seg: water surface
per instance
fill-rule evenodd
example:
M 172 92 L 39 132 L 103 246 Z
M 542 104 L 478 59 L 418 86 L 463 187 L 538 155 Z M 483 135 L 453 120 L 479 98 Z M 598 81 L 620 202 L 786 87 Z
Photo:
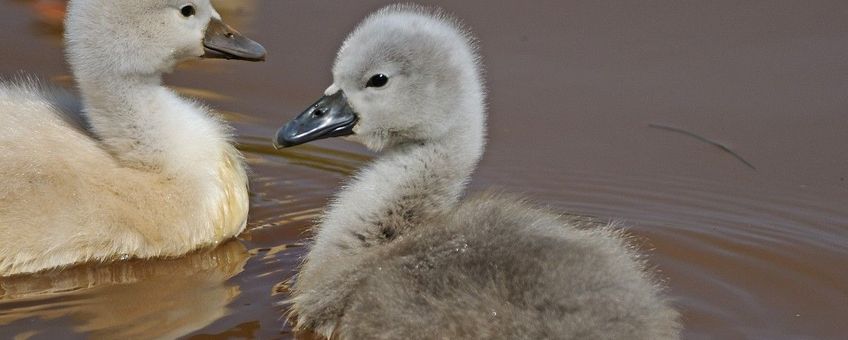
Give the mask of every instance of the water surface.
M 842 1 L 701 1 L 544 1 L 497 4 L 479 0 L 458 2 L 434 1 L 463 18 L 480 38 L 490 92 L 490 143 L 471 190 L 494 186 L 526 195 L 552 209 L 624 220 L 684 315 L 685 339 L 841 339 L 848 331 L 848 105 L 848 3 Z M 340 42 L 363 16 L 386 2 L 230 0 L 222 14 L 235 26 L 267 47 L 270 59 L 263 64 L 210 61 L 186 64 L 166 80 L 187 95 L 199 97 L 217 108 L 238 128 L 238 141 L 252 169 L 251 215 L 248 230 L 234 242 L 180 259 L 157 261 L 130 261 L 0 281 L 0 338 L 293 338 L 276 303 L 286 299 L 285 280 L 293 275 L 303 254 L 311 222 L 346 178 L 371 157 L 370 153 L 342 141 L 328 141 L 278 152 L 269 146 L 275 128 L 314 101 L 331 82 L 329 69 Z M 57 26 L 61 16 L 61 0 L 0 1 L 0 75 L 8 76 L 22 70 L 68 85 Z M 754 166 L 754 170 L 724 150 L 687 135 L 649 127 L 653 124 L 680 128 L 726 146 Z

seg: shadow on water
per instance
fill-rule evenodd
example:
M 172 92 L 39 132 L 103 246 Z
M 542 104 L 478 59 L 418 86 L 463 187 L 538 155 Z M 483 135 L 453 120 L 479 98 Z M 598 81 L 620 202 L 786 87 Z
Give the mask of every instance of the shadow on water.
M 495 7 L 481 1 L 453 2 L 424 1 L 447 7 L 467 20 L 481 38 L 490 89 L 490 145 L 471 190 L 494 186 L 521 193 L 555 210 L 619 219 L 627 225 L 684 315 L 685 339 L 756 339 L 845 338 L 848 312 L 848 196 L 844 86 L 848 48 L 848 23 L 839 13 L 848 13 L 848 4 L 825 0 L 817 6 L 802 6 L 790 1 L 775 1 L 766 7 L 732 2 L 590 2 L 510 3 Z M 288 285 L 305 252 L 311 227 L 340 185 L 372 156 L 344 143 L 331 141 L 276 151 L 269 141 L 278 125 L 311 103 L 329 83 L 329 69 L 335 49 L 357 20 L 386 1 L 342 2 L 286 2 L 271 0 L 221 0 L 218 9 L 228 21 L 269 48 L 269 61 L 260 65 L 213 62 L 189 62 L 167 80 L 177 92 L 209 103 L 238 130 L 235 140 L 251 169 L 251 210 L 247 231 L 230 243 L 181 258 L 88 265 L 26 277 L 0 279 L 0 338 L 202 338 L 295 338 L 283 317 Z M 27 69 L 65 87 L 72 87 L 59 47 L 63 0 L 16 0 L 0 2 L 2 77 Z M 711 136 L 707 143 L 646 127 L 653 121 Z M 754 172 L 722 150 L 737 151 L 758 168 Z M 314 31 L 314 17 L 334 17 Z M 559 40 L 541 39 L 555 33 Z

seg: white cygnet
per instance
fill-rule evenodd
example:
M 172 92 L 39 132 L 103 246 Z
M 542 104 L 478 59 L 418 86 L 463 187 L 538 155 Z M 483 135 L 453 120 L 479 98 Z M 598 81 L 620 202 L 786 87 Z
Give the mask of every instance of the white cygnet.
M 70 0 L 66 24 L 66 46 L 68 60 L 81 93 L 82 112 L 75 112 L 58 97 L 55 91 L 30 80 L 0 83 L 0 198 L 0 276 L 31 273 L 88 261 L 178 256 L 232 238 L 244 229 L 248 210 L 247 180 L 242 158 L 230 142 L 231 129 L 205 106 L 180 96 L 162 85 L 162 75 L 184 60 L 202 57 L 263 61 L 265 49 L 222 23 L 219 15 L 208 0 Z
M 509 194 L 485 193 L 463 198 L 463 191 L 484 150 L 485 96 L 480 61 L 470 34 L 452 18 L 412 6 L 390 6 L 369 17 L 347 38 L 338 54 L 333 70 L 334 83 L 324 97 L 278 132 L 275 143 L 279 146 L 291 146 L 326 137 L 345 136 L 383 154 L 364 169 L 341 191 L 321 220 L 314 242 L 292 287 L 291 314 L 297 330 L 312 330 L 324 336 L 351 339 L 675 339 L 679 333 L 678 314 L 661 294 L 661 290 L 620 230 L 588 218 L 547 212 Z

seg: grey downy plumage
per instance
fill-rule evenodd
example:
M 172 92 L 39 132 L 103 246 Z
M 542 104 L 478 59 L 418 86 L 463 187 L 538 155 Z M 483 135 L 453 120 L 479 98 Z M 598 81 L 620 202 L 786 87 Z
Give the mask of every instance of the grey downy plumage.
M 366 18 L 344 42 L 333 68 L 334 81 L 323 98 L 277 132 L 276 145 L 291 146 L 326 137 L 344 136 L 382 154 L 357 174 L 336 197 L 320 221 L 314 242 L 293 285 L 290 315 L 297 329 L 310 329 L 324 336 L 345 339 L 675 339 L 679 332 L 678 314 L 670 305 L 635 250 L 626 241 L 626 236 L 611 225 L 576 216 L 555 214 L 535 207 L 516 196 L 488 192 L 462 198 L 466 185 L 483 152 L 485 140 L 485 95 L 480 62 L 472 36 L 455 20 L 439 12 L 412 6 L 389 6 Z

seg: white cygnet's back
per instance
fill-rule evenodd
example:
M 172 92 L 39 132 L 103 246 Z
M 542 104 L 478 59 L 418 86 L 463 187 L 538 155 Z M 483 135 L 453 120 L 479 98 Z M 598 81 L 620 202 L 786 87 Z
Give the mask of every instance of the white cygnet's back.
M 0 84 L 0 174 L 0 276 L 30 273 L 87 261 L 108 261 L 117 259 L 178 256 L 201 247 L 217 244 L 243 231 L 247 214 L 247 181 L 240 154 L 230 143 L 229 127 L 203 106 L 179 96 L 162 85 L 162 74 L 170 71 L 178 62 L 203 56 L 255 60 L 265 56 L 262 47 L 225 26 L 208 0 L 71 0 L 65 30 L 68 59 L 81 94 L 82 112 L 62 95 L 29 79 Z

